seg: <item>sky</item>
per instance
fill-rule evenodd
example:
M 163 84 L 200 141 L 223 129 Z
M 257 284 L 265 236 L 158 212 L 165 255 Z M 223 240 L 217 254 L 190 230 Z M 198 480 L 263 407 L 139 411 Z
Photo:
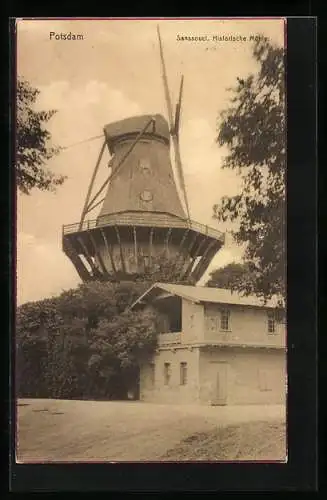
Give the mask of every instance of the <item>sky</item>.
M 240 262 L 244 249 L 237 246 L 229 233 L 233 227 L 227 223 L 222 224 L 213 219 L 213 205 L 221 200 L 222 196 L 236 194 L 241 188 L 240 178 L 234 172 L 221 168 L 223 158 L 229 151 L 218 146 L 216 140 L 219 113 L 228 106 L 231 96 L 229 89 L 235 85 L 237 77 L 243 78 L 257 69 L 251 50 L 250 36 L 264 34 L 273 44 L 284 45 L 284 23 L 283 19 L 175 20 L 117 20 L 22 20 L 17 20 L 17 74 L 41 91 L 36 106 L 38 110 L 58 110 L 47 126 L 52 135 L 52 143 L 67 148 L 49 162 L 48 167 L 56 173 L 67 176 L 66 182 L 54 193 L 32 190 L 29 196 L 17 192 L 17 305 L 60 294 L 64 290 L 77 286 L 80 280 L 72 264 L 61 250 L 62 225 L 79 222 L 88 186 L 102 143 L 101 138 L 80 144 L 76 143 L 102 134 L 105 124 L 135 115 L 160 113 L 167 117 L 161 73 L 156 27 L 159 23 L 162 38 L 170 91 L 173 103 L 177 100 L 180 77 L 184 74 L 184 87 L 181 118 L 180 145 L 191 219 L 226 232 L 226 243 L 214 258 L 201 283 L 205 282 L 210 272 L 231 262 Z M 106 178 L 109 153 L 106 151 L 94 189 Z M 83 34 L 83 40 L 56 40 L 52 33 Z M 247 41 L 212 41 L 212 35 L 229 37 L 242 35 Z M 208 35 L 208 42 L 178 40 L 180 37 Z M 95 210 L 90 216 L 93 220 L 98 215 Z

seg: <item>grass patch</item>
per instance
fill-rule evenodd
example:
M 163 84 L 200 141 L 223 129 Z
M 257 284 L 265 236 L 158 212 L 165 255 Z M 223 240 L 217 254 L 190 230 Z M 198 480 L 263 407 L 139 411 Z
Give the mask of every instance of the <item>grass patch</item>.
M 251 422 L 237 425 L 231 425 L 218 428 L 212 431 L 194 434 L 181 441 L 179 445 L 167 451 L 160 459 L 167 461 L 242 461 L 247 460 L 254 461 L 285 461 L 286 457 L 286 427 L 284 422 Z

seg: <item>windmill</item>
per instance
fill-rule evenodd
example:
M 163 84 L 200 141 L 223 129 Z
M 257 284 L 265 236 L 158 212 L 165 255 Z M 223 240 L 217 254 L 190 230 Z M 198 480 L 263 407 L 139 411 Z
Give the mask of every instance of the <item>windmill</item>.
M 181 76 L 178 100 L 173 114 L 159 27 L 157 27 L 163 85 L 169 122 L 161 115 L 147 115 L 135 116 L 103 126 L 104 140 L 91 178 L 79 223 L 63 226 L 63 251 L 72 262 L 82 281 L 99 280 L 129 280 L 151 274 L 161 269 L 165 269 L 165 280 L 178 282 L 187 280 L 198 281 L 206 270 L 213 257 L 224 243 L 224 235 L 219 231 L 191 220 L 180 152 L 179 137 L 181 108 L 183 89 L 183 76 Z M 111 155 L 109 175 L 96 194 L 91 195 L 106 147 Z M 183 207 L 177 189 L 170 157 L 170 144 L 174 148 L 175 167 L 185 202 L 186 212 Z M 86 215 L 101 205 L 100 212 L 96 219 L 86 221 Z M 105 189 L 107 193 L 101 198 Z

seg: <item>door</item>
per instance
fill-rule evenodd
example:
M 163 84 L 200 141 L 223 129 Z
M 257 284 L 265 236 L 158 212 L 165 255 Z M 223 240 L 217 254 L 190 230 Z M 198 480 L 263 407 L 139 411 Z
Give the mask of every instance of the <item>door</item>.
M 214 371 L 213 390 L 212 405 L 227 405 L 227 398 L 228 394 L 227 393 L 228 371 L 228 363 L 213 363 L 214 367 L 213 373 Z

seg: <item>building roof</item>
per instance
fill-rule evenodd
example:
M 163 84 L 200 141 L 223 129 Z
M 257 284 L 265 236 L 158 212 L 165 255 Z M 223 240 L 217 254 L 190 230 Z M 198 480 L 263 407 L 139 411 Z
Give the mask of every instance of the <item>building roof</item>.
M 142 131 L 151 118 L 154 119 L 154 125 L 146 132 L 162 138 L 169 142 L 170 136 L 168 124 L 165 118 L 159 114 L 154 115 L 145 115 L 133 116 L 104 126 L 104 132 L 107 140 L 113 141 L 122 136 L 132 134 L 136 134 Z
M 192 286 L 176 284 L 162 283 L 155 283 L 142 295 L 134 302 L 131 308 L 133 308 L 136 304 L 146 302 L 163 291 L 171 295 L 174 295 L 196 303 L 216 303 L 234 305 L 273 308 L 277 307 L 277 299 L 268 300 L 265 305 L 263 298 L 261 299 L 255 296 L 243 296 L 236 292 L 231 292 L 230 290 L 218 288 L 201 286 Z

